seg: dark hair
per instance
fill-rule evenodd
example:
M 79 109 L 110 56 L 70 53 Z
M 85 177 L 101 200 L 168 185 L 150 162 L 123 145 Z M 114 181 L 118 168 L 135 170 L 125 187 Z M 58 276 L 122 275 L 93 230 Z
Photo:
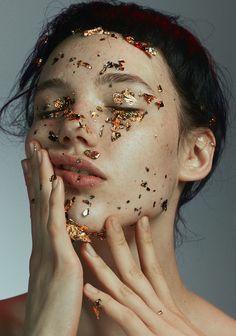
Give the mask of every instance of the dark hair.
M 5 131 L 11 134 L 21 136 L 25 135 L 27 128 L 31 126 L 33 118 L 32 107 L 34 92 L 40 73 L 42 64 L 44 64 L 52 51 L 59 43 L 78 29 L 85 30 L 101 26 L 105 30 L 116 32 L 126 36 L 131 36 L 138 41 L 148 42 L 162 53 L 170 69 L 172 80 L 179 95 L 182 107 L 180 118 L 180 124 L 183 130 L 190 130 L 196 127 L 206 127 L 211 129 L 216 139 L 216 146 L 212 169 L 209 175 L 201 181 L 191 182 L 186 184 L 179 200 L 175 226 L 175 237 L 180 234 L 177 222 L 180 217 L 180 207 L 194 197 L 203 187 L 214 171 L 225 142 L 228 104 L 223 91 L 224 85 L 216 65 L 211 56 L 195 36 L 178 22 L 179 17 L 164 14 L 149 8 L 145 8 L 132 3 L 125 3 L 118 1 L 91 1 L 71 5 L 54 18 L 43 28 L 35 47 L 23 66 L 19 78 L 16 94 L 1 108 L 0 115 L 1 119 L 12 104 L 20 99 L 21 104 L 17 104 L 11 111 L 12 115 L 8 113 L 8 123 L 11 127 L 0 126 Z

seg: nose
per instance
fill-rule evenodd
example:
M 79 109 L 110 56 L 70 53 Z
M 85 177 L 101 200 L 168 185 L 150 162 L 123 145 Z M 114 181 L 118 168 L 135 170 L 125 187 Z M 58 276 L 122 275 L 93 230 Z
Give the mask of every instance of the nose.
M 78 114 L 77 117 L 73 118 L 65 118 L 65 119 L 61 121 L 60 128 L 58 134 L 58 139 L 59 143 L 65 146 L 69 147 L 74 145 L 83 144 L 90 147 L 94 147 L 97 145 L 98 141 L 98 137 L 97 133 L 92 126 L 88 123 L 86 118 L 78 117 Z

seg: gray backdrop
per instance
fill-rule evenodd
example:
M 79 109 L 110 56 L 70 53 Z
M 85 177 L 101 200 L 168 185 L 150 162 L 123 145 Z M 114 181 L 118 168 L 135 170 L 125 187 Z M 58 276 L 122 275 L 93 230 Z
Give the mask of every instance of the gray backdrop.
M 236 254 L 236 213 L 235 190 L 236 185 L 235 138 L 235 104 L 232 99 L 230 130 L 227 149 L 215 176 L 201 195 L 186 207 L 185 214 L 189 226 L 198 236 L 198 240 L 186 242 L 177 252 L 181 272 L 188 286 L 217 306 L 236 318 L 236 270 L 235 266 Z M 27 290 L 28 266 L 28 261 L 31 249 L 30 226 L 27 200 L 20 163 L 24 155 L 23 144 L 8 141 L 4 135 L 0 135 L 0 212 L 1 216 L 0 225 L 0 263 L 1 267 L 0 280 L 0 299 L 19 294 Z M 57 13 L 60 9 L 75 1 L 63 0 L 57 1 L 35 0 L 0 0 L 0 104 L 7 95 L 26 56 L 32 47 L 45 18 Z M 158 9 L 182 15 L 186 24 L 195 31 L 214 56 L 218 63 L 225 66 L 232 79 L 232 93 L 235 98 L 235 87 L 236 71 L 234 65 L 235 58 L 236 8 L 236 0 L 171 0 L 147 1 L 136 1 L 136 3 L 148 5 Z

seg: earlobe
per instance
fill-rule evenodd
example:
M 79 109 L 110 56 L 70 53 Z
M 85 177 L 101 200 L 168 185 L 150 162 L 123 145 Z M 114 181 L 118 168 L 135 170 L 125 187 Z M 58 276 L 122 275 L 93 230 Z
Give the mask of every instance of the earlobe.
M 179 173 L 179 181 L 184 182 L 197 181 L 202 179 L 208 175 L 211 169 L 214 155 L 215 147 L 215 138 L 211 130 L 207 129 L 197 129 L 190 132 L 181 139 L 179 151 L 179 164 L 180 168 Z

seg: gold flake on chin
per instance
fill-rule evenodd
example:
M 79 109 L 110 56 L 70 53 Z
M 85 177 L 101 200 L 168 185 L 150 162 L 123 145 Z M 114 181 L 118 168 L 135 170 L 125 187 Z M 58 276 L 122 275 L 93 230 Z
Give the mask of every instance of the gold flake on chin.
M 102 70 L 98 73 L 101 75 L 105 73 L 108 68 L 114 68 L 119 71 L 124 71 L 124 65 L 125 61 L 123 60 L 118 60 L 118 63 L 112 62 L 113 61 L 109 61 L 103 66 Z
M 146 55 L 150 57 L 152 56 L 156 56 L 157 54 L 157 49 L 153 48 L 155 47 L 150 46 L 150 44 L 145 42 L 135 41 L 133 37 L 129 36 L 125 36 L 124 39 L 130 44 L 146 53 Z
M 99 158 L 101 154 L 99 152 L 90 150 L 85 150 L 84 153 L 86 156 L 94 160 Z

